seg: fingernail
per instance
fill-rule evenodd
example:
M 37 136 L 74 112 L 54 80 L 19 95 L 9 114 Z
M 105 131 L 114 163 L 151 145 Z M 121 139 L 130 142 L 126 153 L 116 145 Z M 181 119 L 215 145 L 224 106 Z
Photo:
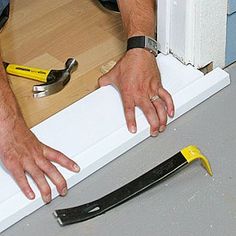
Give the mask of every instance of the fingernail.
M 170 116 L 173 117 L 174 115 L 174 111 L 171 111 Z
M 158 136 L 159 132 L 157 131 L 155 131 L 151 133 L 151 136 L 154 137 Z
M 74 163 L 73 168 L 75 172 L 79 172 L 80 171 L 80 167 L 76 164 L 75 165 Z
M 159 128 L 159 132 L 163 132 L 166 128 L 166 126 L 164 125 Z
M 135 126 L 131 126 L 130 129 L 131 134 L 132 133 L 136 133 L 137 130 Z
M 61 196 L 65 196 L 68 192 L 67 188 L 65 187 L 61 192 Z
M 31 198 L 31 200 L 35 198 L 35 196 L 33 192 L 29 192 L 27 195 L 30 200 Z
M 43 200 L 46 204 L 50 202 L 51 200 L 51 195 L 46 195 L 48 196 L 43 196 Z

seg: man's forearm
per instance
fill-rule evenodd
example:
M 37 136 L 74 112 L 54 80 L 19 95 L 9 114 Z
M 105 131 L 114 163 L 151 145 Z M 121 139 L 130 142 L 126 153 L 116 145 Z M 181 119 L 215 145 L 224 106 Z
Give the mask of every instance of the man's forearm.
M 0 58 L 0 98 L 1 102 L 0 107 L 0 121 L 3 121 L 9 118 L 13 121 L 16 116 L 20 116 L 21 118 L 21 113 L 18 105 L 14 95 L 10 87 L 5 70 L 2 63 L 1 56 Z
M 155 33 L 155 9 L 156 1 L 154 0 L 118 0 L 118 3 L 121 14 L 124 27 L 125 30 L 127 34 L 128 38 L 132 36 L 146 35 L 147 36 L 154 37 Z

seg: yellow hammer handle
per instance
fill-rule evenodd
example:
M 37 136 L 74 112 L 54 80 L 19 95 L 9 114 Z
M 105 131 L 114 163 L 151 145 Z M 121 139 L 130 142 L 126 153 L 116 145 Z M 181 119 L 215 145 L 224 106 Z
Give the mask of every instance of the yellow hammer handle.
M 13 64 L 9 64 L 6 68 L 7 73 L 9 74 L 18 76 L 35 80 L 43 82 L 47 82 L 47 78 L 49 73 L 50 73 L 50 70 L 45 70 L 37 68 L 34 68 L 26 66 L 19 65 Z

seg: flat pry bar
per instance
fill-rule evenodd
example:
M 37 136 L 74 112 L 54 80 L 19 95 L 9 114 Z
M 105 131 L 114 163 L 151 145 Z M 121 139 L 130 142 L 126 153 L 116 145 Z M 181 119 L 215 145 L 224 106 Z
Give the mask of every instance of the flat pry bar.
M 57 210 L 53 213 L 57 219 L 59 224 L 63 226 L 79 222 L 85 221 L 102 214 L 134 197 L 150 188 L 154 185 L 171 175 L 175 173 L 183 167 L 187 165 L 196 159 L 200 159 L 203 165 L 210 175 L 212 175 L 212 171 L 209 163 L 206 157 L 202 155 L 199 149 L 195 146 L 188 146 L 170 158 L 160 164 L 151 170 L 120 188 L 99 199 L 86 204 L 75 207 L 64 209 Z

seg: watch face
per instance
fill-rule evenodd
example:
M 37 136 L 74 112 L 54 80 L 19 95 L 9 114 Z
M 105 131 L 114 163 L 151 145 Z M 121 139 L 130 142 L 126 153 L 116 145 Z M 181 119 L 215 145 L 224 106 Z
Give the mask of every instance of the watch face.
M 148 39 L 148 45 L 151 49 L 156 50 L 157 50 L 157 43 L 153 40 L 149 38 Z
M 152 53 L 156 56 L 157 56 L 158 52 L 158 47 L 157 42 L 153 39 L 149 37 L 146 37 L 146 41 L 145 39 L 146 44 L 145 47 Z

